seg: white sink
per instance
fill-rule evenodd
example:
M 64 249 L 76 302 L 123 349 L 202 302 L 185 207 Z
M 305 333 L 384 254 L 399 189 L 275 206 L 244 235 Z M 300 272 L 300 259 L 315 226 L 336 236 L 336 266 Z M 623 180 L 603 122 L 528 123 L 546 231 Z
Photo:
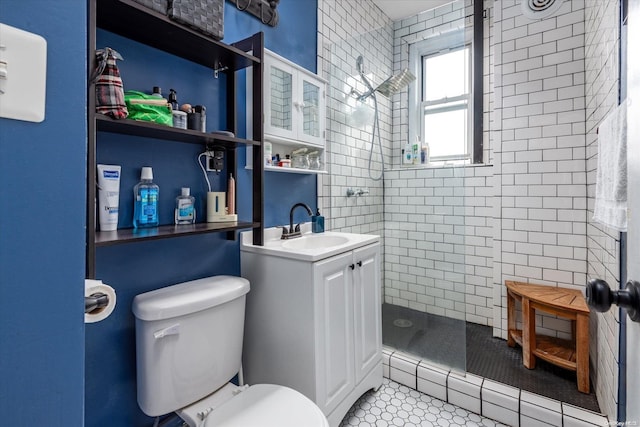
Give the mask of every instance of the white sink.
M 379 241 L 379 236 L 328 231 L 323 233 L 311 233 L 311 223 L 301 224 L 302 236 L 288 240 L 281 239 L 283 226 L 264 229 L 264 242 L 262 246 L 253 245 L 252 231 L 242 232 L 240 250 L 262 254 L 267 256 L 280 257 L 305 261 L 317 261 Z
M 328 248 L 341 245 L 346 243 L 350 240 L 345 236 L 323 235 L 315 235 L 311 234 L 285 241 L 281 244 L 283 248 L 292 249 L 317 249 Z

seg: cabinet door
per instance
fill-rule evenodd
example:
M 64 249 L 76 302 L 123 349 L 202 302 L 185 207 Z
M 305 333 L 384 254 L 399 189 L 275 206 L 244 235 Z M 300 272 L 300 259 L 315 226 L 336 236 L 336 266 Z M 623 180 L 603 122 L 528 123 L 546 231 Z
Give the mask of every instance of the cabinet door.
M 264 133 L 289 139 L 295 139 L 297 128 L 294 124 L 294 115 L 296 112 L 294 109 L 294 97 L 296 72 L 294 68 L 276 59 L 265 53 L 265 83 L 264 94 L 266 107 L 264 112 L 265 116 Z
M 353 324 L 353 285 L 352 252 L 314 263 L 315 326 L 317 395 L 316 402 L 323 411 L 325 415 L 330 413 L 353 389 L 355 385 L 354 375 Z
M 325 128 L 324 124 L 325 104 L 325 94 L 324 83 L 312 77 L 301 73 L 298 86 L 299 90 L 296 97 L 300 98 L 293 101 L 299 114 L 299 120 L 297 120 L 299 140 L 317 145 L 324 145 L 324 134 Z
M 379 244 L 375 244 L 354 251 L 353 260 L 356 266 L 354 272 L 354 294 L 355 364 L 356 385 L 381 360 L 382 341 L 381 322 L 381 289 L 379 251 Z

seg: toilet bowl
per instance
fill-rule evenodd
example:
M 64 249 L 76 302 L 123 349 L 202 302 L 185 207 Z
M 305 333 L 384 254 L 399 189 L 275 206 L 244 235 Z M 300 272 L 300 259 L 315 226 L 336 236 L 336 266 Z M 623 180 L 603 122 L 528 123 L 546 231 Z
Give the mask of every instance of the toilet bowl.
M 268 384 L 258 384 L 243 389 L 232 384 L 228 384 L 229 389 L 216 392 L 217 394 L 238 393 L 212 409 L 208 402 L 200 402 L 182 410 L 175 411 L 187 424 L 205 427 L 298 427 L 302 426 L 319 427 L 329 427 L 326 417 L 312 401 L 300 393 L 288 387 Z M 199 424 L 202 416 L 198 414 L 206 415 L 203 423 Z
M 230 276 L 215 276 L 174 285 L 138 295 L 134 299 L 132 309 L 136 319 L 137 396 L 140 408 L 149 416 L 159 416 L 175 411 L 190 427 L 329 427 L 328 421 L 318 406 L 304 395 L 290 388 L 278 385 L 260 384 L 249 386 L 238 386 L 229 382 L 240 370 L 244 324 L 245 297 L 249 290 L 249 283 L 246 279 Z

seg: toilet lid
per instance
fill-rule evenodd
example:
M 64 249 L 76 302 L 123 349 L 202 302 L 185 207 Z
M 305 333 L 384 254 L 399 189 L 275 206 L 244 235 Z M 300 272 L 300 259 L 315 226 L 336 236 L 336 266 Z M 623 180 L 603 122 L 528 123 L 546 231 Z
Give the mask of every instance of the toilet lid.
M 249 387 L 214 410 L 205 419 L 204 427 L 329 427 L 328 421 L 319 408 L 308 398 L 295 390 L 282 386 L 266 384 L 258 384 Z

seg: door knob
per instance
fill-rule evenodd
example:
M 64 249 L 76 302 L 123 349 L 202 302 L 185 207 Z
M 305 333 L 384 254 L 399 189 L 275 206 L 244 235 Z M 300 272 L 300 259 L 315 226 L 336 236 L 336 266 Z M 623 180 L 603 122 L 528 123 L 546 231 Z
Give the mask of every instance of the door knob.
M 635 322 L 640 322 L 640 282 L 631 280 L 627 282 L 625 289 L 621 290 L 612 291 L 606 281 L 599 279 L 593 279 L 588 282 L 586 289 L 586 297 L 588 305 L 599 312 L 605 312 L 609 310 L 612 304 L 615 304 L 626 310 L 630 319 Z

